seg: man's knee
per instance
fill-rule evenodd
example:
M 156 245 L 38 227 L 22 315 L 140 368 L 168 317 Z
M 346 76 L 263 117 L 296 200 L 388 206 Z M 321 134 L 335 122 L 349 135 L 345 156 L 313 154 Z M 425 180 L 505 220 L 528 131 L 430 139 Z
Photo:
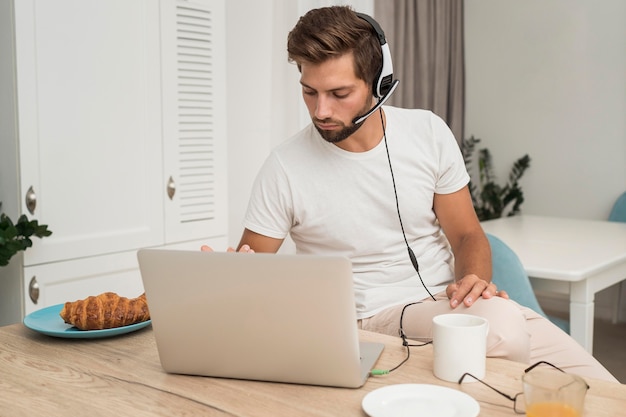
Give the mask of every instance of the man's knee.
M 475 314 L 486 318 L 489 322 L 489 329 L 487 339 L 487 357 L 497 357 L 520 362 L 528 363 L 530 359 L 530 335 L 527 328 L 526 319 L 518 304 L 514 302 L 500 298 L 491 298 L 478 301 L 471 307 L 467 311 L 468 314 Z

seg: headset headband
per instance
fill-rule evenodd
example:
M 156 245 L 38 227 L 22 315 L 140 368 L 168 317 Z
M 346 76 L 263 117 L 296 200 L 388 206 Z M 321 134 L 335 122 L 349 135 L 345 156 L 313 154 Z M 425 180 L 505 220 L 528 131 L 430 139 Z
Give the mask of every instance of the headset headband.
M 375 97 L 380 98 L 384 96 L 391 88 L 393 81 L 393 68 L 390 50 L 383 31 L 379 24 L 371 17 L 365 14 L 356 12 L 356 15 L 370 24 L 375 31 L 381 47 L 382 53 L 382 66 L 380 72 L 374 81 L 373 86 L 373 93 Z

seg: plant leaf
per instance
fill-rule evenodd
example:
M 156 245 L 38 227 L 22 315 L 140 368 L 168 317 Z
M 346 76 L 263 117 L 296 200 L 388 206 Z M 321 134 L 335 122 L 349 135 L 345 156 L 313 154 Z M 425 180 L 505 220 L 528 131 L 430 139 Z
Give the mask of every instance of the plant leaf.
M 514 164 L 509 175 L 509 183 L 516 183 L 521 178 L 525 171 L 529 168 L 530 164 L 530 158 L 527 154 L 517 160 Z
M 6 266 L 11 258 L 18 252 L 26 249 L 32 247 L 33 243 L 31 236 L 35 236 L 40 238 L 49 236 L 52 234 L 47 225 L 39 225 L 38 220 L 29 220 L 26 215 L 21 215 L 15 225 L 12 221 L 6 214 L 2 213 L 0 216 L 0 266 Z

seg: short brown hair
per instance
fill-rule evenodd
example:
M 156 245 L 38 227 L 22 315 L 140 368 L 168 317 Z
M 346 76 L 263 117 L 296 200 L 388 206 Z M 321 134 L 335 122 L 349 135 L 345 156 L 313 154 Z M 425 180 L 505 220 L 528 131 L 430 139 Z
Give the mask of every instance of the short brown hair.
M 334 57 L 338 57 L 347 53 L 353 53 L 355 65 L 355 75 L 366 82 L 371 88 L 382 68 L 382 53 L 380 44 L 375 31 L 369 23 L 358 17 L 350 6 L 331 6 L 311 10 L 301 17 L 288 36 L 287 48 L 289 61 L 297 64 L 299 70 L 303 62 L 318 64 Z

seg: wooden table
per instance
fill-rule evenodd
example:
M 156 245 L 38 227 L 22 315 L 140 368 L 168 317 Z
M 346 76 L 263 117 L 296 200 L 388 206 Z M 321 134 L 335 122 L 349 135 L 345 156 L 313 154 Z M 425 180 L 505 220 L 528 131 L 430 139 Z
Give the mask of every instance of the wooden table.
M 308 416 L 366 416 L 361 407 L 362 398 L 370 391 L 389 384 L 412 383 L 436 384 L 464 391 L 479 401 L 481 409 L 480 416 L 515 416 L 510 402 L 479 383 L 459 385 L 438 380 L 432 375 L 432 346 L 413 347 L 409 361 L 397 370 L 385 376 L 371 377 L 361 389 L 320 387 L 166 374 L 161 368 L 151 326 L 133 333 L 105 339 L 64 339 L 45 336 L 25 328 L 21 323 L 0 328 L 0 415 L 5 416 L 151 416 Z M 591 387 L 586 400 L 586 416 L 614 417 L 626 410 L 626 385 L 602 381 L 588 380 Z M 511 395 L 521 390 L 521 375 L 526 365 L 499 359 L 488 359 L 485 380 Z M 387 345 L 376 367 L 387 369 L 399 363 L 405 356 L 406 351 L 398 338 L 361 331 L 362 340 L 383 342 Z
M 568 293 L 570 305 L 570 333 L 588 352 L 593 353 L 594 297 L 597 292 L 626 279 L 626 223 L 603 221 L 520 215 L 482 222 L 483 230 L 501 239 L 516 252 L 529 276 L 535 289 Z

